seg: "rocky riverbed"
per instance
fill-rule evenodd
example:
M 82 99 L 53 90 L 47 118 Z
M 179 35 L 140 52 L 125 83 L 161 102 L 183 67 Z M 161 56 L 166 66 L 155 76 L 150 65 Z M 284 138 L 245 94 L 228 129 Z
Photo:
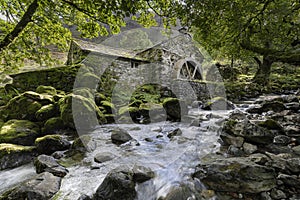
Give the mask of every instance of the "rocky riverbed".
M 94 94 L 86 88 L 77 89 L 71 93 L 65 93 L 49 86 L 40 86 L 34 91 L 26 91 L 13 98 L 0 107 L 1 118 L 0 125 L 0 176 L 3 183 L 0 187 L 1 199 L 95 199 L 132 199 L 145 200 L 158 199 L 162 200 L 205 199 L 299 199 L 300 145 L 300 137 L 299 94 L 289 95 L 270 95 L 235 105 L 220 98 L 204 103 L 198 101 L 189 106 L 172 96 L 161 96 L 151 107 L 136 96 L 129 106 L 121 108 L 118 112 L 111 112 L 115 108 L 104 94 Z M 87 116 L 81 122 L 73 123 L 75 114 Z M 146 96 L 156 99 L 158 94 L 164 94 L 163 88 L 155 88 L 160 91 Z M 74 112 L 71 105 L 75 101 L 84 107 Z M 222 100 L 227 110 L 215 110 L 218 106 Z M 155 110 L 156 118 L 151 120 L 149 112 Z M 114 123 L 113 119 L 122 119 L 122 123 Z M 96 113 L 96 118 L 90 118 L 90 112 Z M 80 129 L 79 136 L 75 128 Z

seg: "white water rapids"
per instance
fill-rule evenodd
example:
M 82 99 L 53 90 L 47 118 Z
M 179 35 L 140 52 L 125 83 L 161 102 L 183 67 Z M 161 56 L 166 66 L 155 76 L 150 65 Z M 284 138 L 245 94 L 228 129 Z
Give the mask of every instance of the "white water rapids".
M 219 136 L 217 131 L 220 126 L 220 122 L 228 115 L 229 111 L 206 111 L 195 109 L 189 111 L 189 118 L 192 119 L 201 116 L 209 116 L 206 120 L 201 122 L 199 126 L 190 126 L 191 119 L 188 123 L 162 122 L 145 125 L 137 124 L 113 124 L 100 126 L 91 134 L 92 138 L 90 145 L 95 146 L 95 150 L 86 154 L 82 161 L 74 166 L 68 167 L 69 173 L 63 178 L 60 191 L 51 199 L 70 200 L 75 200 L 84 194 L 90 196 L 94 193 L 109 171 L 122 165 L 127 165 L 131 166 L 138 165 L 151 168 L 155 173 L 155 178 L 141 184 L 138 184 L 136 188 L 137 192 L 136 200 L 155 200 L 167 194 L 171 187 L 183 183 L 192 184 L 191 175 L 194 171 L 196 165 L 200 163 L 202 157 L 219 149 L 220 146 L 218 142 Z M 0 172 L 1 181 L 0 192 L 16 184 L 32 177 L 34 174 L 34 166 L 23 166 L 18 168 Z M 116 126 L 126 130 L 135 140 L 119 146 L 112 143 L 110 138 L 111 132 Z M 115 159 L 99 164 L 94 161 L 95 154 L 109 152 L 115 155 Z M 179 127 L 182 131 L 182 135 L 176 136 L 171 139 L 167 138 L 167 133 Z M 152 141 L 146 141 L 145 138 L 150 138 Z

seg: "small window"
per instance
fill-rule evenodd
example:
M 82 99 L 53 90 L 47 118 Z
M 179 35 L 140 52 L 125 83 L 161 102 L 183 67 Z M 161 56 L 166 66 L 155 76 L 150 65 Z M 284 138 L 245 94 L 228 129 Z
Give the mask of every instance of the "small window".
M 139 64 L 138 62 L 131 61 L 131 68 L 138 68 Z

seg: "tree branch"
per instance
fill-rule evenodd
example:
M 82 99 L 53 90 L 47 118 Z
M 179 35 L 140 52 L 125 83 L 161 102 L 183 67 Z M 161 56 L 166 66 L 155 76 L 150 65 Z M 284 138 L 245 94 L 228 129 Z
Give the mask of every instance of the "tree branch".
M 93 19 L 103 24 L 107 24 L 109 23 L 105 22 L 102 21 L 98 18 L 92 15 L 89 11 L 85 9 L 80 7 L 76 4 L 67 0 L 62 0 L 62 2 L 63 2 L 74 8 L 83 13 L 92 19 Z
M 28 7 L 21 19 L 12 31 L 6 35 L 4 39 L 0 42 L 0 52 L 2 51 L 12 43 L 19 35 L 24 29 L 32 20 L 32 18 L 36 11 L 39 5 L 38 4 L 38 0 L 34 0 Z
M 287 52 L 275 50 L 273 49 L 265 48 L 254 46 L 248 43 L 241 43 L 241 47 L 245 49 L 261 55 L 268 56 L 274 62 L 281 62 L 296 65 L 300 65 L 300 51 L 287 51 Z M 257 61 L 256 58 L 255 60 Z

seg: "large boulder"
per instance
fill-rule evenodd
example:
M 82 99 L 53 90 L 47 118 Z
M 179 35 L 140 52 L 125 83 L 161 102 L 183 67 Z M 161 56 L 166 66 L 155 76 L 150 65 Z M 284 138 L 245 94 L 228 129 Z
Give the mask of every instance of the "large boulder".
M 186 103 L 183 101 L 178 100 L 180 99 L 174 98 L 165 98 L 163 102 L 163 106 L 166 111 L 167 115 L 167 119 L 173 121 L 181 121 L 183 116 L 187 115 L 188 111 L 188 109 Z
M 60 135 L 54 134 L 56 135 L 47 135 L 43 137 L 38 138 L 35 140 L 35 144 L 37 148 L 37 152 L 41 154 L 46 154 L 48 155 L 53 153 L 56 151 L 68 150 L 71 145 L 71 143 L 62 136 Z
M 257 144 L 268 144 L 272 143 L 275 136 L 275 133 L 271 131 L 266 128 L 260 126 L 250 120 L 247 119 L 240 121 L 230 119 L 225 122 L 221 135 L 221 138 L 225 141 L 229 141 L 231 136 L 244 138 L 246 142 Z
M 132 140 L 132 138 L 126 130 L 119 128 L 117 128 L 111 131 L 111 138 L 112 142 L 118 145 L 125 143 L 131 140 Z
M 33 122 L 26 120 L 10 120 L 7 122 L 1 127 L 0 132 L 0 142 L 3 143 L 10 143 L 29 146 L 34 144 L 35 139 L 40 136 L 40 129 L 38 125 Z
M 54 175 L 54 176 L 63 177 L 66 175 L 67 175 L 68 171 L 65 167 L 61 166 L 56 160 L 56 159 L 50 156 L 44 155 L 40 155 L 35 159 L 34 164 L 36 168 L 36 171 L 39 175 L 39 173 L 48 172 Z
M 6 117 L 7 120 L 12 119 L 24 119 L 32 121 L 36 121 L 35 113 L 44 105 L 50 104 L 54 102 L 54 100 L 52 96 L 51 95 L 41 94 L 36 93 L 31 91 L 27 91 L 18 96 L 15 97 L 8 102 L 4 109 L 4 113 Z
M 24 146 L 12 144 L 2 143 L 0 145 L 0 170 L 17 167 L 24 164 L 31 162 L 33 159 L 34 154 L 35 156 L 35 147 L 29 146 Z
M 1 196 L 0 195 L 0 199 L 11 200 L 21 199 L 36 200 L 44 200 L 49 199 L 55 194 L 59 191 L 61 183 L 61 178 L 53 175 L 51 173 L 45 172 L 44 173 L 37 175 L 35 178 L 25 182 L 6 193 Z
M 236 157 L 234 158 L 218 158 L 204 159 L 204 162 L 197 166 L 196 172 L 194 175 L 195 177 L 200 179 L 200 181 L 210 189 L 215 191 L 228 192 L 251 193 L 259 193 L 264 191 L 268 191 L 276 186 L 276 181 L 275 170 L 272 168 L 259 165 L 253 162 L 250 158 L 244 157 Z
M 108 173 L 104 180 L 98 188 L 96 192 L 93 197 L 93 200 L 108 200 L 106 199 L 115 200 L 134 200 L 137 194 L 135 189 L 136 183 L 141 183 L 150 179 L 155 175 L 150 169 L 140 166 L 136 166 L 132 169 L 126 166 L 121 166 Z
M 103 114 L 99 109 L 95 103 L 93 99 L 89 98 L 79 95 L 74 94 L 70 94 L 63 97 L 65 98 L 60 99 L 59 104 L 61 115 L 61 117 L 65 125 L 71 128 L 79 130 L 89 130 L 95 128 L 95 126 L 99 125 L 99 123 L 103 123 L 107 122 Z
M 42 132 L 43 134 L 54 133 L 58 131 L 66 128 L 62 119 L 60 118 L 62 117 L 55 117 L 48 119 L 44 124 L 43 129 L 42 127 Z

